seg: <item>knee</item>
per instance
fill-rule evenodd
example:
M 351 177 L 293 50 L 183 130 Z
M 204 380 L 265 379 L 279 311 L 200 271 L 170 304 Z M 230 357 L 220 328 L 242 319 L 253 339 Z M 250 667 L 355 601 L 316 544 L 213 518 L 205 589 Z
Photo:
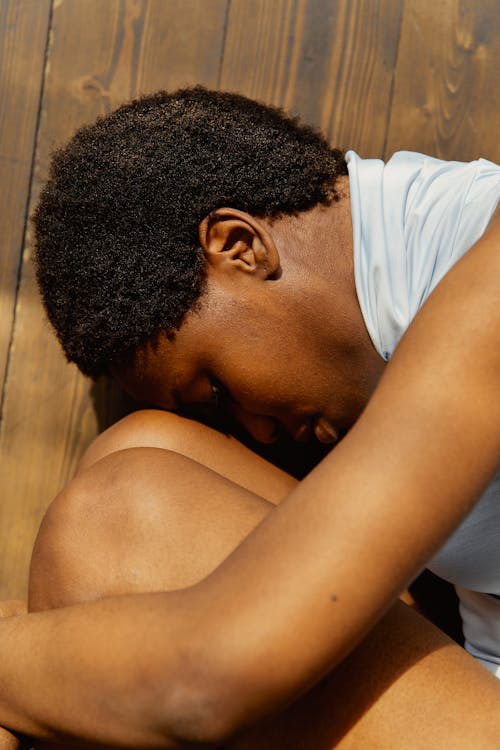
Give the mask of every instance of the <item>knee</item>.
M 172 489 L 176 484 L 177 465 L 183 458 L 164 450 L 132 449 L 113 453 L 79 474 L 54 500 L 43 519 L 34 547 L 30 570 L 29 605 L 32 610 L 58 607 L 99 598 L 104 595 L 131 593 L 137 583 L 137 590 L 146 590 L 151 564 L 151 550 L 159 544 L 158 536 L 170 527 L 169 518 L 174 510 L 175 492 L 170 492 L 168 478 L 171 473 Z M 162 470 L 162 491 L 159 491 L 158 456 L 152 454 L 161 453 Z
M 157 448 L 180 455 L 225 477 L 229 480 L 275 504 L 279 503 L 296 485 L 296 480 L 245 447 L 234 438 L 224 434 L 196 421 L 168 412 L 157 410 L 141 410 L 130 415 L 114 425 L 97 437 L 83 456 L 78 469 L 79 474 L 112 453 L 134 448 Z
M 78 473 L 86 469 L 108 455 L 117 451 L 140 447 L 161 448 L 189 454 L 191 443 L 198 441 L 200 431 L 209 430 L 201 425 L 171 412 L 149 409 L 145 409 L 134 412 L 122 419 L 97 436 L 81 458 L 78 469 Z
M 82 537 L 85 532 L 79 510 L 88 494 L 85 480 L 76 479 L 68 485 L 58 494 L 49 507 L 43 519 L 36 538 L 32 554 L 29 579 L 28 605 L 31 612 L 58 607 L 73 603 L 74 599 L 70 594 L 71 584 L 77 563 L 82 551 Z
M 272 506 L 208 468 L 174 451 L 155 448 L 133 448 L 113 452 L 80 473 L 55 499 L 43 520 L 34 548 L 30 573 L 29 600 L 30 609 L 35 610 L 59 607 L 111 595 L 175 589 L 192 585 L 208 574 L 267 514 Z

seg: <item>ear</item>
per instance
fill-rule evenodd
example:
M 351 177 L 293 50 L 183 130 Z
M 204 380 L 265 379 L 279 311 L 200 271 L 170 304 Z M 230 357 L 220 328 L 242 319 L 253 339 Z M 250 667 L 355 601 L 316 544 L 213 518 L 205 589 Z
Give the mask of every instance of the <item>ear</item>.
M 206 217 L 199 225 L 199 240 L 209 264 L 222 270 L 230 271 L 235 270 L 253 274 L 265 280 L 279 275 L 280 265 L 279 255 L 272 237 L 264 226 L 257 220 L 247 213 L 231 208 L 219 208 Z

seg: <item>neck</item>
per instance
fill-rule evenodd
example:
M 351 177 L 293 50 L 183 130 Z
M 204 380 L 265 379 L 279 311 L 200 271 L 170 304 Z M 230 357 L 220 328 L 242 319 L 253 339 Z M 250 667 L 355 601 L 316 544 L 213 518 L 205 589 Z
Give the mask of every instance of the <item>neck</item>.
M 328 359 L 334 357 L 344 362 L 350 378 L 359 379 L 359 387 L 368 399 L 382 374 L 385 363 L 374 347 L 367 330 L 357 296 L 354 276 L 353 239 L 348 177 L 342 177 L 336 182 L 338 199 L 329 206 L 318 206 L 294 216 L 286 216 L 272 223 L 270 228 L 282 262 L 284 290 L 293 302 L 294 307 L 302 319 L 303 330 L 317 339 L 318 351 L 323 351 Z

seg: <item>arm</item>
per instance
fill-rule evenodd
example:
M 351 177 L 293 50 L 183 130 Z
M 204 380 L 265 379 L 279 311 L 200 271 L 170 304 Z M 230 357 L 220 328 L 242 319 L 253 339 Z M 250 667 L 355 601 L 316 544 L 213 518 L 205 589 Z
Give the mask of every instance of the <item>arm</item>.
M 0 618 L 9 617 L 27 613 L 26 603 L 19 600 L 0 601 Z M 4 728 L 0 727 L 0 750 L 18 750 L 21 746 L 21 742 L 19 738 Z
M 202 583 L 183 591 L 116 598 L 49 612 L 8 619 L 0 623 L 0 723 L 42 737 L 75 735 L 104 743 L 148 747 L 183 747 L 192 740 L 215 741 L 283 704 L 315 682 L 350 650 L 470 509 L 496 467 L 500 448 L 499 346 L 500 232 L 498 222 L 447 276 L 412 324 L 366 411 L 346 439 L 218 569 Z

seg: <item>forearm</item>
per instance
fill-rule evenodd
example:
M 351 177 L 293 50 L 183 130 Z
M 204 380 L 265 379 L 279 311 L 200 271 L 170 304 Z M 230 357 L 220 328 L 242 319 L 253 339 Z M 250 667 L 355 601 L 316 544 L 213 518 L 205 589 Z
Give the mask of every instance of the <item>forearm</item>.
M 182 692 L 189 682 L 189 668 L 182 645 L 186 639 L 194 652 L 201 623 L 193 623 L 181 593 L 150 594 L 109 598 L 87 604 L 0 620 L 0 721 L 8 728 L 45 740 L 80 741 L 129 747 L 185 747 L 184 741 L 176 736 L 176 720 L 183 721 L 183 706 L 196 704 L 196 697 Z
M 6 601 L 0 602 L 0 618 L 4 618 L 22 614 L 25 614 L 27 610 L 26 606 L 26 602 L 19 600 L 10 600 Z M 6 729 L 0 726 L 0 750 L 17 750 L 22 745 L 18 737 Z

